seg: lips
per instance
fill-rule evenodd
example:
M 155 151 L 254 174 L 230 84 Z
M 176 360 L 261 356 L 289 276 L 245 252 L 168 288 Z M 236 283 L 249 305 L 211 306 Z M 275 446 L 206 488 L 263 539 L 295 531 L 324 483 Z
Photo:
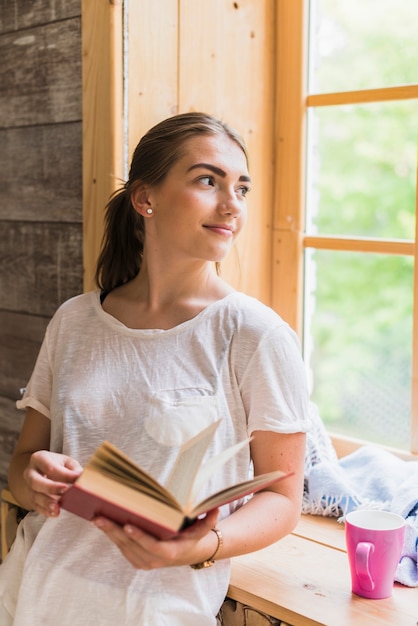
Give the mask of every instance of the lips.
M 221 224 L 205 224 L 204 227 L 205 228 L 212 231 L 213 232 L 226 236 L 232 236 L 234 230 L 232 226 L 227 224 L 219 223 Z

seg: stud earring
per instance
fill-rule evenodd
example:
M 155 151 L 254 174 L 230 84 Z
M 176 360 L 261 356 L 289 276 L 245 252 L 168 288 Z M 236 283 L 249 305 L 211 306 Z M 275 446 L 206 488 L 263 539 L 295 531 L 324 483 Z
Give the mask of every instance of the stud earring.
M 153 209 L 152 208 L 148 208 L 146 211 L 147 214 L 150 215 L 153 213 Z

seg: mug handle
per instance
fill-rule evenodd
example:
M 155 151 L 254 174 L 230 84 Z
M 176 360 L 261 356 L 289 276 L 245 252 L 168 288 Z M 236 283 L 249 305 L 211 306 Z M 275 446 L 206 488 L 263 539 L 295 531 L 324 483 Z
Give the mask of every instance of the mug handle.
M 374 544 L 366 542 L 359 542 L 356 547 L 355 562 L 356 572 L 361 587 L 367 591 L 371 591 L 374 589 L 375 585 L 370 572 L 369 564 L 370 556 L 374 551 Z

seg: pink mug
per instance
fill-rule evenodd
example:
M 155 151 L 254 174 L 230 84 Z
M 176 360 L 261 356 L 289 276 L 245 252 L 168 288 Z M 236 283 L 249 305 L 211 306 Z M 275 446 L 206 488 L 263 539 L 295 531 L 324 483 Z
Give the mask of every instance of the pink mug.
M 392 593 L 395 572 L 401 556 L 405 530 L 405 519 L 399 515 L 384 511 L 362 509 L 351 512 L 345 518 L 345 530 L 347 550 L 350 568 L 353 593 L 367 598 L 380 599 L 390 597 Z

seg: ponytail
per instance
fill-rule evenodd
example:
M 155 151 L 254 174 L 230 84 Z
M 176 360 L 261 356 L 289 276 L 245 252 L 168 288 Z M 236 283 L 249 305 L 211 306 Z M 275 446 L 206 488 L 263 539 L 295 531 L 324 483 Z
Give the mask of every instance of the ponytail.
M 144 220 L 133 208 L 130 199 L 130 193 L 126 186 L 112 195 L 106 207 L 105 222 L 105 230 L 100 253 L 97 263 L 95 277 L 96 283 L 101 291 L 108 293 L 113 289 L 131 280 L 138 274 L 141 265 L 144 242 Z

